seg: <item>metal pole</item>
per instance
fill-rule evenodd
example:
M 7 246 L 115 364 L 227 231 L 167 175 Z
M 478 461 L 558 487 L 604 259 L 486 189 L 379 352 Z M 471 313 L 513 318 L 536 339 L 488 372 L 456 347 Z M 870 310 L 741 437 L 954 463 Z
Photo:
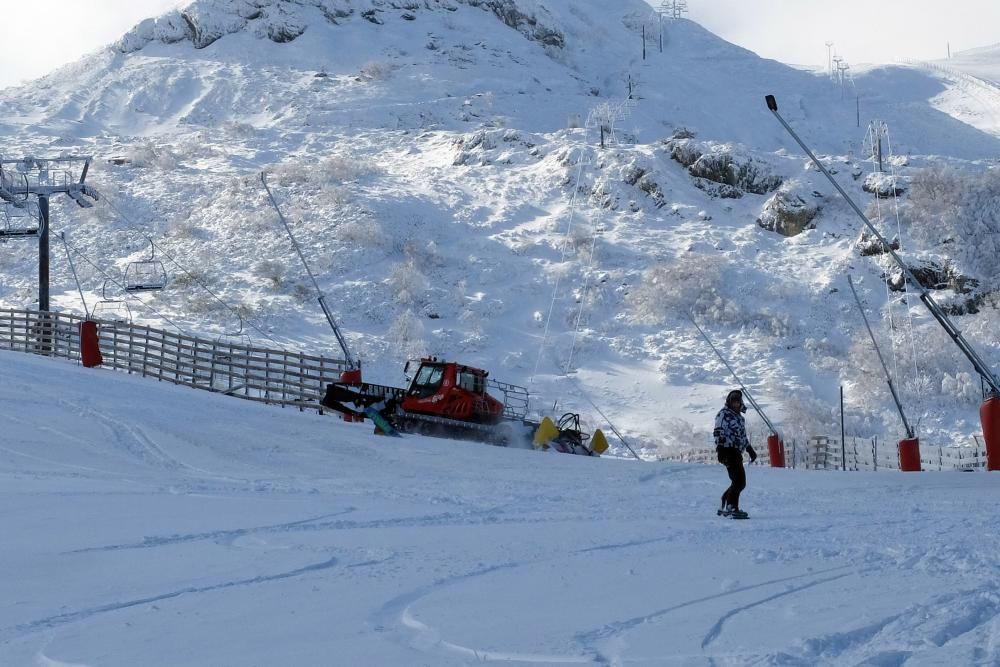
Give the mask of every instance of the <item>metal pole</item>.
M 805 152 L 814 164 L 837 190 L 883 247 L 900 268 L 904 276 L 920 293 L 920 298 L 937 322 L 941 325 L 993 391 L 1000 393 L 1000 380 L 993 373 L 929 293 L 917 279 L 906 264 L 848 194 L 778 112 L 777 103 L 773 95 L 767 95 L 765 99 L 769 109 L 786 130 Z
M 841 423 L 842 470 L 846 471 L 846 461 L 845 430 L 844 405 L 844 394 L 843 385 L 840 388 L 840 401 Z
M 65 237 L 65 233 L 61 231 L 60 236 L 63 243 L 67 258 L 77 286 L 85 312 L 85 317 L 90 320 L 90 312 L 87 306 L 72 258 Z
M 726 367 L 740 386 L 745 397 L 773 434 L 781 437 L 779 433 L 749 391 L 732 367 L 695 320 L 692 314 L 689 312 L 685 314 L 698 331 L 706 342 Z
M 314 286 L 317 296 L 317 300 L 327 320 L 333 331 L 348 364 L 352 368 L 359 368 L 350 352 L 346 342 L 331 312 L 325 302 L 326 297 L 321 290 L 299 246 L 266 181 L 266 172 L 261 172 L 260 176 L 262 183 L 273 206 L 277 213 L 279 218 L 287 233 L 295 250 L 304 266 Z
M 38 280 L 39 284 L 38 297 L 40 311 L 48 311 L 50 302 L 49 277 L 49 252 L 50 248 L 49 227 L 49 196 L 40 194 L 38 198 L 39 214 L 39 267 Z
M 862 303 L 857 293 L 850 275 L 848 275 L 848 282 L 852 293 L 857 303 L 865 325 L 871 339 L 877 355 L 886 377 L 890 391 L 899 413 L 907 436 L 907 438 L 914 438 L 914 433 L 907 420 L 893 381 L 871 328 L 867 317 L 864 311 Z

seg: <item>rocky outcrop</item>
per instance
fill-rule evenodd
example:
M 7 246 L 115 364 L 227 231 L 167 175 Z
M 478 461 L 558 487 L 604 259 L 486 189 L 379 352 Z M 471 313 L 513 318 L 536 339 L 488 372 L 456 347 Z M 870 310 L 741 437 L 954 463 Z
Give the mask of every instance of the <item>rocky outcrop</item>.
M 293 41 L 308 29 L 308 10 L 317 11 L 328 21 L 337 24 L 356 15 L 375 24 L 384 24 L 382 14 L 393 10 L 406 20 L 415 20 L 417 10 L 456 11 L 461 4 L 491 12 L 506 25 L 535 41 L 551 47 L 563 48 L 565 39 L 552 20 L 544 21 L 536 14 L 545 12 L 542 7 L 535 11 L 524 8 L 515 0 L 198 0 L 185 8 L 169 12 L 157 18 L 142 21 L 113 46 L 122 53 L 136 52 L 151 42 L 175 43 L 188 40 L 197 49 L 205 48 L 226 35 L 245 32 L 280 43 Z
M 725 198 L 740 198 L 744 193 L 765 194 L 775 191 L 782 185 L 782 178 L 775 174 L 770 165 L 727 144 L 698 143 L 688 131 L 676 134 L 664 143 L 672 159 L 686 167 L 695 181 L 696 186 L 714 196 Z
M 874 172 L 866 176 L 862 184 L 862 189 L 866 192 L 876 195 L 879 198 L 884 199 L 902 195 L 906 191 L 898 177 L 882 172 Z
M 955 297 L 943 301 L 939 304 L 949 315 L 976 314 L 985 300 L 985 295 L 977 292 L 981 284 L 979 280 L 963 274 L 950 264 L 933 261 L 925 261 L 917 263 L 909 263 L 910 272 L 923 288 L 930 290 L 951 290 Z M 901 270 L 896 269 L 885 278 L 891 291 L 903 291 L 905 283 Z
M 798 192 L 800 186 L 796 181 L 783 187 L 770 198 L 765 204 L 761 215 L 757 220 L 757 224 L 766 230 L 773 231 L 788 237 L 795 236 L 806 230 L 815 228 L 814 221 L 819 212 L 819 206 Z
M 546 45 L 561 48 L 565 45 L 565 38 L 561 32 L 553 27 L 543 24 L 534 13 L 530 13 L 521 8 L 515 0 L 457 0 L 472 7 L 480 7 L 492 12 L 505 24 L 523 34 L 528 38 Z

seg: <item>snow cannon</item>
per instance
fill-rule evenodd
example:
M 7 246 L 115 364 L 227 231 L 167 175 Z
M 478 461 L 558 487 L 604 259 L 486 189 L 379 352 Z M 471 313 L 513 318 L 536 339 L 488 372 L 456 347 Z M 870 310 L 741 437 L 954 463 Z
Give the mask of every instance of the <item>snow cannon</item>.
M 987 452 L 987 471 L 1000 471 L 1000 394 L 992 391 L 980 407 L 980 415 Z
M 785 455 L 784 444 L 780 437 L 775 433 L 771 433 L 767 439 L 768 451 L 771 467 L 780 468 L 785 468 Z
M 904 472 L 921 472 L 921 464 L 918 438 L 907 438 L 899 441 L 898 445 L 899 463 L 899 469 Z

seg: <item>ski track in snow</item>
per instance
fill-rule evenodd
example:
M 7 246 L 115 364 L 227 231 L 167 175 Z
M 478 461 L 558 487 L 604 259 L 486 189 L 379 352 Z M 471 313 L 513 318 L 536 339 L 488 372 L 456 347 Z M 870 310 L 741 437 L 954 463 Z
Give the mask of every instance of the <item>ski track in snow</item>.
M 410 608 L 421 600 L 430 597 L 448 587 L 500 572 L 560 559 L 566 555 L 550 555 L 543 558 L 503 563 L 442 579 L 387 601 L 370 619 L 379 632 L 397 626 L 414 632 L 416 636 L 413 644 L 426 650 L 437 648 L 459 655 L 471 656 L 484 661 L 515 662 L 519 661 L 552 664 L 591 663 L 611 665 L 613 661 L 602 654 L 598 644 L 614 641 L 630 630 L 683 608 L 728 597 L 747 591 L 808 577 L 812 577 L 854 567 L 847 565 L 771 580 L 692 600 L 639 617 L 610 624 L 598 630 L 576 634 L 575 641 L 582 647 L 579 655 L 556 655 L 495 651 L 460 645 L 443 639 L 443 630 L 431 627 L 417 619 Z M 702 642 L 703 650 L 719 636 L 727 620 L 738 614 L 770 601 L 789 596 L 853 575 L 853 571 L 830 576 L 728 610 L 709 630 Z M 641 546 L 670 540 L 670 537 L 593 546 L 569 552 L 581 554 Z
M 832 582 L 852 575 L 852 573 L 846 573 L 804 584 L 758 600 L 750 604 L 730 609 L 716 622 L 705 636 L 701 643 L 703 649 L 713 642 L 721 633 L 727 620 L 738 614 L 749 610 L 762 604 L 787 596 L 795 594 L 816 586 Z
M 65 554 L 78 554 L 96 552 L 104 552 L 154 548 L 176 544 L 210 540 L 217 540 L 231 543 L 241 537 L 258 534 L 266 534 L 289 533 L 301 530 L 322 530 L 329 529 L 329 524 L 316 524 L 321 521 L 353 512 L 357 508 L 348 508 L 342 511 L 297 521 L 246 528 L 228 529 L 183 535 L 175 535 L 164 537 L 147 537 L 141 542 L 82 548 L 65 552 Z
M 331 569 L 338 564 L 339 558 L 333 557 L 328 560 L 287 571 L 245 579 L 228 581 L 207 586 L 195 587 L 188 587 L 169 592 L 132 600 L 119 601 L 80 610 L 59 614 L 11 627 L 0 629 L 0 639 L 6 641 L 42 630 L 52 629 L 64 625 L 88 619 L 99 615 L 189 595 L 203 594 L 232 588 L 257 585 L 294 578 Z

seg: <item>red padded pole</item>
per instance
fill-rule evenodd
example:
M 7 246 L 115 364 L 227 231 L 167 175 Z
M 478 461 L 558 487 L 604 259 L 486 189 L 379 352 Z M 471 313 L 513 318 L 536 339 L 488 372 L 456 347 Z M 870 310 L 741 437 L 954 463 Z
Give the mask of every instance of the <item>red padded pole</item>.
M 913 438 L 911 439 L 904 439 L 899 441 L 899 458 L 900 470 L 906 472 L 917 472 L 921 471 L 921 465 L 919 447 L 919 438 Z
M 84 367 L 93 367 L 100 366 L 103 360 L 99 346 L 98 329 L 97 322 L 90 320 L 81 321 L 79 326 L 81 353 L 81 359 Z
M 987 471 L 1000 471 L 1000 396 L 992 394 L 982 404 L 980 408 L 980 415 L 987 452 Z
M 785 455 L 784 444 L 780 439 L 778 435 L 772 433 L 767 437 L 768 450 L 771 467 L 780 468 L 785 468 Z

